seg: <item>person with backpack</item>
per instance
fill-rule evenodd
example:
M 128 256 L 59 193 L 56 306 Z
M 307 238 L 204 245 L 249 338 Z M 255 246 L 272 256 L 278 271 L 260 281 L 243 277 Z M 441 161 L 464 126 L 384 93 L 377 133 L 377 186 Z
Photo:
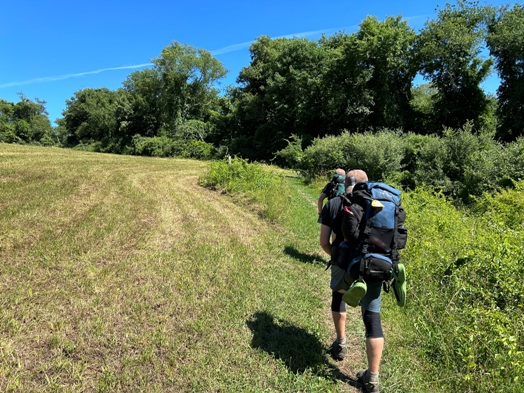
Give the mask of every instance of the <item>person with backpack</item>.
M 404 225 L 405 213 L 400 202 L 400 192 L 387 184 L 367 181 L 367 176 L 362 175 L 360 171 L 352 170 L 346 177 L 346 194 L 339 198 L 338 206 L 329 202 L 326 206 L 326 216 L 329 209 L 336 218 L 330 222 L 323 221 L 321 231 L 321 245 L 327 253 L 326 236 L 329 242 L 329 233 L 325 226 L 330 229 L 342 232 L 343 241 L 331 248 L 331 286 L 334 300 L 341 298 L 343 303 L 355 307 L 360 304 L 366 335 L 366 350 L 368 362 L 368 368 L 357 373 L 357 377 L 365 392 L 379 392 L 379 368 L 384 346 L 384 337 L 380 318 L 381 298 L 382 288 L 388 289 L 393 278 L 392 286 L 400 306 L 405 304 L 406 287 L 404 265 L 399 263 L 398 249 L 404 248 L 407 238 L 407 231 Z M 333 301 L 332 306 L 337 334 L 337 338 L 333 344 L 332 349 L 336 359 L 342 360 L 347 353 L 347 345 L 345 335 L 345 326 L 336 325 L 335 313 L 337 304 Z
M 319 216 L 324 205 L 324 201 L 327 197 L 328 201 L 338 196 L 344 194 L 345 190 L 344 182 L 346 173 L 344 169 L 338 168 L 335 172 L 330 182 L 326 184 L 321 193 L 319 197 L 317 203 L 317 208 Z
M 342 232 L 342 220 L 343 198 L 340 196 L 331 199 L 325 204 L 321 211 L 318 222 L 321 224 L 320 233 L 320 245 L 325 252 L 331 257 L 331 261 L 336 260 L 339 246 L 344 240 Z M 331 265 L 331 277 L 332 299 L 331 306 L 332 316 L 336 334 L 336 338 L 331 347 L 333 357 L 337 360 L 342 360 L 347 356 L 346 323 L 346 304 L 342 299 L 344 292 L 343 287 L 337 288 L 335 284 L 344 278 L 344 271 L 336 265 Z M 363 170 L 356 169 L 348 172 L 345 177 L 344 184 L 346 193 L 350 193 L 354 185 L 359 182 L 364 182 L 368 180 L 367 174 Z

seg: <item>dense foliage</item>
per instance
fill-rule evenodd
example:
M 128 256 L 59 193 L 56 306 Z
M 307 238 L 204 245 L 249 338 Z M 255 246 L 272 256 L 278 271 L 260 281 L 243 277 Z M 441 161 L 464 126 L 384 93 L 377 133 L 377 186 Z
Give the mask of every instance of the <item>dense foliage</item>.
M 408 214 L 407 222 L 410 240 L 406 249 L 402 251 L 402 258 L 408 269 L 408 305 L 404 308 L 395 307 L 392 296 L 384 296 L 384 323 L 387 327 L 386 365 L 382 374 L 389 391 L 444 392 L 521 392 L 524 387 L 524 353 L 522 349 L 524 342 L 524 313 L 523 302 L 524 286 L 520 278 L 524 272 L 524 192 L 524 182 L 518 182 L 514 189 L 497 193 L 483 192 L 469 208 L 457 207 L 445 196 L 423 188 L 403 193 L 403 203 Z M 256 188 L 261 167 L 236 160 L 231 163 L 217 161 L 201 179 L 201 184 L 237 195 Z M 280 200 L 274 205 L 283 217 L 290 206 Z M 266 171 L 265 184 L 279 184 L 282 178 L 275 175 L 272 183 L 269 179 L 272 175 Z M 266 204 L 264 193 L 251 193 L 257 203 Z
M 26 143 L 39 143 L 46 146 L 59 144 L 60 142 L 52 132 L 52 128 L 45 109 L 45 101 L 37 99 L 33 101 L 20 94 L 20 101 L 16 104 L 0 99 L 0 142 L 25 144 Z
M 302 173 L 306 179 L 312 180 L 319 176 L 324 176 L 328 179 L 335 168 L 362 168 L 366 170 L 371 179 L 395 183 L 407 189 L 429 186 L 463 202 L 470 203 L 484 192 L 514 187 L 516 181 L 524 180 L 524 140 L 521 136 L 513 142 L 501 143 L 493 139 L 489 133 L 478 134 L 474 132 L 472 125 L 468 123 L 458 130 L 445 129 L 442 136 L 405 133 L 399 131 L 381 130 L 377 132 L 353 133 L 346 132 L 341 135 L 315 139 L 307 148 L 302 149 L 300 137 L 295 137 L 288 141 L 288 146 L 277 153 L 277 157 Z
M 268 168 L 260 164 L 250 164 L 246 161 L 242 159 L 232 159 L 230 162 L 218 161 L 211 163 L 208 171 L 199 178 L 199 184 L 205 187 L 231 194 L 234 194 L 246 198 L 253 204 L 259 206 L 261 215 L 265 218 L 272 220 L 277 220 L 282 218 L 286 213 L 286 206 L 288 202 L 289 186 L 285 181 L 284 175 L 271 172 Z
M 0 142 L 50 144 L 106 152 L 143 155 L 181 156 L 222 157 L 226 154 L 239 156 L 249 160 L 270 160 L 285 147 L 292 136 L 299 137 L 305 149 L 317 138 L 339 135 L 344 132 L 361 133 L 387 129 L 423 135 L 442 135 L 448 129 L 459 129 L 469 122 L 476 133 L 491 132 L 494 137 L 510 143 L 522 135 L 524 125 L 522 103 L 524 7 L 517 4 L 513 8 L 482 6 L 473 1 L 457 0 L 455 4 L 447 4 L 416 33 L 401 16 L 390 16 L 381 21 L 369 15 L 352 35 L 342 32 L 313 41 L 303 38 L 279 38 L 259 37 L 251 46 L 251 61 L 239 73 L 236 86 L 230 86 L 221 97 L 218 87 L 227 70 L 208 51 L 173 42 L 166 46 L 150 68 L 130 73 L 120 89 L 113 91 L 102 88 L 80 90 L 69 100 L 56 128 L 50 130 L 43 101 L 33 102 L 24 97 L 18 104 L 2 101 L 0 105 Z M 486 95 L 481 85 L 493 71 L 493 64 L 501 82 L 496 97 Z M 429 84 L 413 86 L 416 77 L 421 77 Z
M 496 68 L 501 79 L 501 83 L 498 92 L 498 116 L 499 120 L 498 135 L 505 140 L 512 140 L 521 135 L 524 128 L 524 60 L 524 6 L 516 3 L 512 9 L 503 11 L 498 18 L 495 18 L 489 26 L 488 46 L 495 59 Z
M 523 299 L 524 287 L 520 278 L 524 272 L 524 233 L 523 229 L 524 215 L 523 182 L 519 182 L 515 190 L 484 194 L 470 210 L 457 209 L 445 198 L 420 189 L 405 195 L 404 203 L 408 212 L 411 243 L 403 256 L 409 269 L 411 306 L 399 313 L 395 309 L 389 316 L 405 334 L 390 344 L 400 348 L 395 361 L 407 368 L 418 367 L 422 358 L 426 369 L 423 373 L 435 380 L 440 380 L 446 391 L 499 392 L 521 392 L 524 388 L 524 366 L 523 337 L 524 318 Z M 410 391 L 400 375 L 398 383 L 405 387 L 399 391 Z M 414 355 L 405 357 L 406 352 L 410 352 Z

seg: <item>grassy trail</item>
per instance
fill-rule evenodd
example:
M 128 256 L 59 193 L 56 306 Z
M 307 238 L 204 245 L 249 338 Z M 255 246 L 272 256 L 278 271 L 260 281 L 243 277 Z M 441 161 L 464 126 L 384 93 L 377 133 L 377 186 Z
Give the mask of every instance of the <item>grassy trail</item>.
M 271 391 L 294 392 L 355 392 L 350 383 L 362 361 L 361 354 L 340 365 L 333 362 L 325 352 L 333 337 L 329 308 L 329 273 L 322 268 L 315 209 L 301 191 L 290 196 L 290 208 L 299 212 L 284 225 L 271 225 L 259 218 L 257 211 L 224 195 L 199 187 L 196 180 L 207 164 L 195 161 L 133 157 L 86 153 L 76 151 L 0 144 L 0 369 L 0 390 L 19 392 L 254 392 Z M 362 334 L 356 315 L 358 330 L 355 339 L 360 343 Z

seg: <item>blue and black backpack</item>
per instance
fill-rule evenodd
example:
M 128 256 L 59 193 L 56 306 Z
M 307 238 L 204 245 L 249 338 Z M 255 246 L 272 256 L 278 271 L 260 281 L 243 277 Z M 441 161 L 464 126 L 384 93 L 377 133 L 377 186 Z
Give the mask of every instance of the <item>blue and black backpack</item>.
M 384 183 L 378 182 L 363 182 L 355 185 L 351 194 L 343 197 L 344 204 L 343 211 L 342 231 L 349 249 L 344 253 L 347 266 L 345 267 L 352 278 L 372 282 L 388 281 L 392 279 L 392 271 L 396 271 L 400 256 L 397 251 L 405 247 L 407 239 L 407 229 L 405 225 L 406 212 L 401 204 L 400 191 Z

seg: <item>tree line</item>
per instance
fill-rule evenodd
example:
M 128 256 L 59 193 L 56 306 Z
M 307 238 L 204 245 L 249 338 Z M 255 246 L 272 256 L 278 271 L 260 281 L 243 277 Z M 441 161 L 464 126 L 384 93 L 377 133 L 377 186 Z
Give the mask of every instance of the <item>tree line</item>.
M 386 129 L 415 134 L 442 136 L 447 129 L 459 129 L 470 123 L 474 133 L 490 135 L 501 143 L 513 142 L 524 133 L 524 5 L 497 7 L 459 0 L 454 4 L 447 4 L 416 33 L 401 16 L 390 16 L 381 21 L 372 16 L 367 17 L 352 35 L 342 32 L 316 40 L 260 37 L 250 46 L 251 62 L 238 74 L 236 86 L 229 86 L 225 94 L 220 93 L 218 85 L 227 72 L 223 65 L 206 50 L 174 42 L 165 47 L 149 68 L 131 73 L 117 90 L 88 88 L 78 91 L 68 100 L 57 127 L 51 127 L 43 100 L 32 101 L 23 96 L 17 104 L 0 99 L 0 141 L 14 143 L 36 143 L 124 154 L 191 157 L 204 159 L 235 155 L 251 160 L 284 162 L 277 153 L 287 148 L 291 139 L 300 140 L 302 150 L 313 144 L 315 139 L 351 133 L 377 132 Z M 480 86 L 494 70 L 501 81 L 496 96 L 486 94 Z M 422 76 L 427 83 L 414 87 L 414 79 Z

